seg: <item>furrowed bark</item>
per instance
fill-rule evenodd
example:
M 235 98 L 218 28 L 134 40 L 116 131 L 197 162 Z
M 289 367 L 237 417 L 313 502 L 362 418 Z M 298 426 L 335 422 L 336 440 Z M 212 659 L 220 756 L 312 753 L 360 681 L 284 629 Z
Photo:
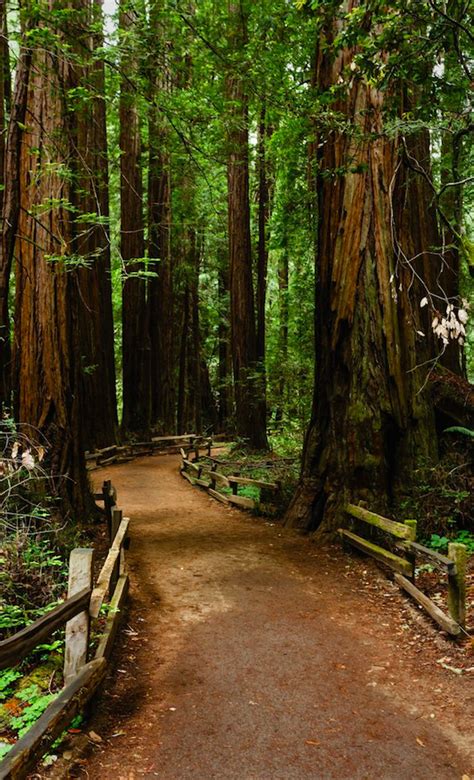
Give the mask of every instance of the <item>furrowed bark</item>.
M 228 107 L 228 161 L 227 168 L 228 190 L 228 223 L 230 279 L 231 338 L 234 382 L 236 431 L 238 435 L 246 439 L 251 447 L 265 450 L 268 446 L 266 432 L 266 419 L 263 388 L 258 366 L 252 270 L 249 193 L 248 122 L 248 99 L 241 74 L 231 70 L 227 75 L 226 84 Z M 228 5 L 229 19 L 229 48 L 234 53 L 243 51 L 246 39 L 246 22 L 245 11 L 241 5 L 230 0 Z
M 149 331 L 149 316 L 147 304 L 147 287 L 146 276 L 139 276 L 145 269 L 143 260 L 145 252 L 141 155 L 140 122 L 134 89 L 128 78 L 122 78 L 119 113 L 120 123 L 120 148 L 122 153 L 120 160 L 121 225 L 120 246 L 123 265 L 122 307 L 123 410 L 122 430 L 125 435 L 134 434 L 146 439 L 150 431 L 151 419 L 151 349 Z M 137 21 L 137 17 L 127 1 L 123 0 L 120 12 L 120 27 L 125 35 L 130 33 Z M 137 69 L 136 57 L 132 47 L 131 51 L 124 49 L 122 68 L 125 74 L 135 73 Z
M 75 223 L 72 211 L 74 176 L 63 176 L 75 151 L 75 116 L 66 111 L 65 96 L 74 83 L 71 65 L 58 43 L 53 51 L 35 47 L 31 53 L 29 73 L 26 79 L 26 129 L 22 133 L 18 173 L 19 213 L 16 248 L 16 267 L 15 338 L 16 418 L 25 431 L 35 439 L 43 439 L 47 450 L 45 462 L 51 473 L 51 487 L 62 499 L 61 512 L 86 519 L 93 505 L 87 482 L 83 451 L 81 410 L 80 361 L 81 350 L 78 325 L 78 277 L 73 248 Z M 63 32 L 66 41 L 73 45 L 73 39 Z
M 420 365 L 434 355 L 427 319 L 419 305 L 424 292 L 420 277 L 429 285 L 433 277 L 429 201 L 417 175 L 410 170 L 400 141 L 385 136 L 383 123 L 384 95 L 356 76 L 330 107 L 351 123 L 348 131 L 332 130 L 320 138 L 317 187 L 319 207 L 316 345 L 317 369 L 312 418 L 306 438 L 301 480 L 286 517 L 286 526 L 310 530 L 334 531 L 343 502 L 364 498 L 375 508 L 384 508 L 419 461 L 437 456 L 433 408 L 425 385 L 426 369 Z M 332 88 L 348 71 L 355 49 L 332 50 L 333 41 L 343 22 L 328 19 L 317 52 L 314 82 L 322 91 Z M 412 150 L 421 153 L 426 139 L 411 138 Z M 359 5 L 356 1 L 342 4 L 345 12 Z

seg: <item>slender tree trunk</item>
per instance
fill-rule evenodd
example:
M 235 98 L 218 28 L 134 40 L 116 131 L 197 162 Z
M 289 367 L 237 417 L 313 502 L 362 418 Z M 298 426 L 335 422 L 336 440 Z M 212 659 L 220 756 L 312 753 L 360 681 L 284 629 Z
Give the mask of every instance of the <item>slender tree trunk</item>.
M 258 210 L 257 285 L 257 358 L 263 367 L 265 363 L 265 313 L 267 278 L 268 256 L 267 235 L 270 212 L 269 195 L 269 186 L 267 168 L 266 148 L 267 128 L 265 103 L 263 102 L 260 113 L 260 119 L 258 133 L 257 156 L 258 184 Z
M 149 208 L 149 257 L 156 260 L 153 267 L 157 275 L 150 283 L 149 299 L 152 359 L 152 420 L 154 428 L 160 433 L 173 433 L 176 427 L 175 392 L 173 273 L 171 246 L 171 176 L 169 147 L 169 133 L 163 116 L 159 108 L 160 96 L 171 89 L 171 80 L 167 50 L 168 45 L 161 0 L 154 0 L 150 9 L 150 25 L 157 43 L 156 51 L 160 67 L 154 66 L 150 79 L 149 140 L 149 184 L 148 188 Z
M 232 394 L 231 377 L 232 371 L 231 356 L 229 347 L 230 339 L 229 314 L 229 276 L 227 268 L 221 267 L 218 273 L 219 322 L 218 327 L 218 395 L 219 399 L 218 410 L 218 426 L 220 432 L 229 432 L 232 409 Z
M 279 308 L 279 359 L 280 373 L 278 385 L 279 404 L 276 413 L 276 421 L 280 422 L 283 418 L 283 412 L 285 405 L 285 392 L 288 355 L 289 315 L 289 267 L 288 252 L 285 239 L 285 244 L 279 257 L 278 274 Z
M 124 54 L 122 65 L 124 76 L 121 83 L 119 117 L 120 121 L 120 191 L 121 195 L 120 204 L 121 223 L 120 246 L 124 272 L 122 291 L 122 349 L 123 405 L 122 430 L 124 434 L 146 437 L 150 430 L 151 420 L 151 352 L 146 277 L 139 275 L 145 271 L 144 260 L 145 250 L 141 156 L 140 122 L 134 89 L 129 79 L 130 73 L 137 73 L 136 57 L 133 48 L 134 44 L 129 42 L 132 49 Z M 123 0 L 120 12 L 120 27 L 125 36 L 130 35 L 137 20 L 128 2 Z
M 104 65 L 100 59 L 93 60 L 94 52 L 103 44 L 102 35 L 89 33 L 91 23 L 100 28 L 102 24 L 101 0 L 94 1 L 84 14 L 81 54 L 85 65 L 74 68 L 76 85 L 87 90 L 87 99 L 76 110 L 77 120 L 76 153 L 78 185 L 74 203 L 80 214 L 89 215 L 79 224 L 74 248 L 85 264 L 78 272 L 79 294 L 79 324 L 81 351 L 81 375 L 83 407 L 82 423 L 85 447 L 92 450 L 112 444 L 116 440 L 117 426 L 117 413 L 115 381 L 114 334 L 113 321 L 109 233 L 108 174 Z
M 231 332 L 235 401 L 235 414 L 237 434 L 247 440 L 250 446 L 259 449 L 267 449 L 265 404 L 262 384 L 257 365 L 257 345 L 253 291 L 249 193 L 248 124 L 248 99 L 241 74 L 231 70 L 227 75 L 228 123 L 228 140 L 229 154 L 227 167 L 228 189 L 228 226 L 230 269 Z M 243 53 L 246 40 L 246 15 L 241 3 L 230 0 L 228 5 L 229 15 L 229 46 L 233 53 Z
M 10 86 L 5 1 L 0 5 L 2 37 L 0 48 L 0 57 L 4 76 L 1 86 L 0 111 L 0 127 L 1 131 L 0 148 L 1 182 L 5 189 L 0 194 L 2 221 L 2 231 L 0 247 L 0 409 L 10 408 L 12 402 L 10 318 L 9 309 L 9 293 L 13 254 L 19 211 L 19 192 L 18 171 L 22 128 L 25 122 L 26 98 L 31 56 L 31 52 L 23 47 L 20 50 L 16 73 L 15 93 L 12 110 L 7 129 L 5 113 L 10 107 Z
M 177 431 L 178 435 L 185 434 L 187 427 L 187 398 L 189 397 L 188 374 L 187 370 L 188 364 L 189 322 L 190 318 L 189 293 L 189 285 L 186 281 L 185 289 L 182 298 L 182 309 L 181 332 L 179 352 L 178 386 L 177 409 Z
M 373 509 L 383 509 L 391 501 L 401 481 L 407 478 L 420 459 L 436 456 L 436 439 L 432 406 L 425 388 L 426 369 L 419 366 L 432 355 L 428 318 L 419 306 L 425 290 L 416 279 L 421 277 L 429 286 L 433 275 L 430 231 L 426 215 L 429 203 L 419 177 L 410 173 L 398 142 L 383 135 L 383 95 L 359 77 L 353 79 L 350 88 L 330 106 L 345 116 L 355 131 L 331 130 L 320 145 L 318 184 L 319 214 L 316 344 L 317 369 L 312 418 L 306 438 L 301 479 L 286 518 L 287 526 L 312 529 L 332 530 L 340 520 L 340 508 L 346 500 L 367 499 Z M 356 50 L 332 48 L 339 23 L 332 19 L 322 34 L 316 62 L 315 82 L 320 90 L 331 89 L 349 68 Z M 412 151 L 420 152 L 414 139 Z M 349 2 L 350 9 L 360 3 Z
M 70 205 L 73 201 L 73 180 L 57 172 L 67 169 L 75 150 L 74 114 L 67 113 L 64 98 L 74 83 L 69 62 L 60 44 L 54 50 L 34 49 L 31 56 L 31 66 L 24 82 L 27 86 L 26 105 L 27 129 L 22 132 L 18 177 L 19 205 L 16 276 L 15 352 L 16 386 L 16 416 L 19 424 L 36 438 L 43 437 L 47 448 L 47 459 L 55 489 L 61 498 L 63 514 L 73 514 L 84 520 L 92 506 L 83 456 L 81 387 L 80 378 L 78 316 L 78 278 L 73 251 L 74 223 Z

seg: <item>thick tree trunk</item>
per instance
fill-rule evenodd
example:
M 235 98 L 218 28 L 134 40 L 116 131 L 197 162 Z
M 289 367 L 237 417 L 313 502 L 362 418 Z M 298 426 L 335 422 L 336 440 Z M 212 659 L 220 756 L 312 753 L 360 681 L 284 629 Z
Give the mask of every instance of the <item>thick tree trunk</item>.
M 231 334 L 234 382 L 236 430 L 238 435 L 246 440 L 250 446 L 259 449 L 267 449 L 265 402 L 261 378 L 258 371 L 256 330 L 253 289 L 249 197 L 248 100 L 240 73 L 230 71 L 227 76 L 228 122 L 228 144 L 229 152 L 227 168 L 228 188 L 228 225 L 230 272 Z M 242 4 L 229 0 L 229 45 L 232 52 L 243 52 L 246 39 L 246 26 L 245 15 Z
M 83 451 L 80 386 L 80 345 L 78 337 L 78 278 L 73 251 L 74 223 L 69 204 L 73 202 L 72 182 L 60 172 L 68 168 L 74 149 L 74 115 L 66 113 L 63 97 L 73 85 L 71 67 L 59 45 L 53 52 L 42 48 L 33 50 L 27 84 L 26 109 L 27 127 L 22 136 L 18 176 L 19 196 L 18 237 L 17 241 L 15 339 L 16 410 L 18 423 L 35 438 L 44 438 L 53 485 L 62 500 L 61 510 L 85 521 L 92 506 L 85 468 Z
M 88 215 L 84 222 L 79 222 L 74 248 L 84 265 L 78 272 L 79 296 L 79 335 L 81 347 L 81 375 L 83 407 L 82 422 L 85 448 L 93 450 L 116 442 L 117 426 L 117 415 L 110 255 L 107 145 L 104 66 L 100 59 L 93 61 L 94 51 L 102 45 L 102 34 L 89 35 L 90 23 L 99 28 L 102 24 L 102 10 L 99 0 L 94 0 L 85 17 L 80 53 L 84 61 L 84 67 L 75 68 L 78 87 L 88 89 L 88 99 L 76 109 L 77 137 L 76 153 L 78 185 L 74 203 L 79 213 Z
M 124 54 L 122 65 L 125 76 L 121 84 L 119 116 L 120 120 L 120 191 L 121 195 L 120 204 L 121 223 L 120 246 L 124 274 L 122 292 L 122 353 L 123 403 L 122 430 L 125 436 L 136 435 L 140 438 L 149 435 L 151 422 L 151 352 L 146 277 L 139 274 L 145 271 L 144 260 L 145 250 L 141 156 L 140 123 L 134 89 L 128 77 L 138 69 L 133 54 Z M 126 36 L 132 30 L 136 20 L 128 2 L 124 2 L 120 12 L 120 28 Z
M 428 320 L 419 304 L 425 292 L 418 278 L 430 285 L 435 270 L 430 253 L 429 200 L 417 174 L 410 174 L 398 142 L 383 135 L 383 96 L 358 76 L 330 108 L 343 114 L 353 129 L 346 131 L 331 130 L 320 145 L 318 184 L 319 214 L 316 344 L 317 370 L 312 418 L 306 439 L 301 480 L 286 518 L 286 525 L 309 530 L 333 530 L 341 520 L 340 509 L 346 500 L 365 499 L 375 509 L 383 509 L 391 501 L 401 481 L 409 475 L 420 459 L 436 455 L 436 440 L 433 410 L 425 385 L 426 369 L 420 365 L 433 355 Z M 338 23 L 332 22 L 323 34 L 316 63 L 315 82 L 322 91 L 332 88 L 348 72 L 355 50 L 331 50 Z M 344 12 L 358 6 L 357 2 L 344 3 Z M 420 141 L 412 140 L 412 151 L 419 152 Z

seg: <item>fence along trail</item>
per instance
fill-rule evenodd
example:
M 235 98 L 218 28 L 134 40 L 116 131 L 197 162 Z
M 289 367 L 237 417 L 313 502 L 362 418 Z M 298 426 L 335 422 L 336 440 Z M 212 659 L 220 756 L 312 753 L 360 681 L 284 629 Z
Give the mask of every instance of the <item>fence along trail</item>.
M 179 477 L 179 456 L 162 456 L 114 466 L 94 474 L 97 486 L 109 477 L 118 487 L 121 502 L 133 519 L 129 554 L 131 586 L 129 609 L 114 666 L 89 727 L 104 740 L 90 748 L 81 769 L 91 778 L 154 778 L 181 780 L 296 778 L 436 778 L 440 780 L 470 776 L 473 725 L 467 676 L 460 678 L 421 658 L 403 626 L 407 619 L 398 590 L 383 578 L 379 581 L 396 604 L 380 596 L 374 604 L 359 585 L 360 567 L 372 567 L 372 562 L 353 562 L 336 547 L 321 551 L 303 539 L 241 511 L 223 506 Z M 433 631 L 431 636 L 439 656 L 447 654 L 450 645 Z

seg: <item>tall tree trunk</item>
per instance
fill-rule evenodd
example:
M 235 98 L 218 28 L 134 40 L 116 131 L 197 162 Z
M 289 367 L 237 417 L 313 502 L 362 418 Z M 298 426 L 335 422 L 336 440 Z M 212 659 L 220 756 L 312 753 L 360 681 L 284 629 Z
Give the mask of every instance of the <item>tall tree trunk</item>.
M 177 409 L 177 432 L 179 436 L 186 432 L 188 424 L 187 403 L 189 396 L 189 390 L 187 380 L 189 333 L 190 310 L 189 299 L 189 285 L 186 281 L 184 292 L 182 296 L 182 309 L 181 332 L 179 347 L 178 384 Z
M 231 332 L 235 401 L 236 433 L 247 440 L 250 446 L 259 449 L 267 449 L 265 402 L 262 384 L 257 365 L 257 344 L 253 290 L 249 195 L 248 100 L 241 73 L 234 70 L 228 72 L 226 85 L 228 105 L 228 143 L 229 153 L 227 167 L 228 191 L 228 223 L 230 274 Z M 228 5 L 229 17 L 229 48 L 233 54 L 243 53 L 246 41 L 246 14 L 243 4 L 230 0 Z
M 424 279 L 428 287 L 434 275 L 430 254 L 429 199 L 419 177 L 409 171 L 398 142 L 384 135 L 383 114 L 384 96 L 358 76 L 341 96 L 334 100 L 331 109 L 342 114 L 354 130 L 331 130 L 320 142 L 318 186 L 319 209 L 316 345 L 317 370 L 312 417 L 305 443 L 302 476 L 286 518 L 287 526 L 312 529 L 332 530 L 340 520 L 340 508 L 346 500 L 366 499 L 374 509 L 387 507 L 401 481 L 409 475 L 420 458 L 431 458 L 437 453 L 433 411 L 425 387 L 426 369 L 419 366 L 432 355 L 428 318 L 419 305 L 425 291 L 416 278 Z M 330 90 L 348 72 L 356 50 L 332 48 L 340 23 L 332 19 L 323 31 L 316 61 L 315 82 L 320 90 Z M 359 1 L 341 4 L 344 13 L 359 5 Z M 410 140 L 413 153 L 421 154 L 416 138 Z
M 144 262 L 145 250 L 141 156 L 140 122 L 134 89 L 129 78 L 131 73 L 137 73 L 136 55 L 133 49 L 135 44 L 129 40 L 122 62 L 124 77 L 121 83 L 119 116 L 120 122 L 120 215 L 121 221 L 120 248 L 123 265 L 122 310 L 122 351 L 123 405 L 122 428 L 124 434 L 146 437 L 150 430 L 151 420 L 151 348 L 149 330 L 149 314 L 147 304 L 147 285 L 145 276 L 140 276 L 145 270 Z M 120 27 L 125 37 L 130 36 L 137 19 L 127 0 L 122 0 L 120 12 Z
M 78 313 L 79 283 L 73 248 L 75 226 L 72 211 L 74 173 L 71 177 L 60 175 L 68 168 L 75 151 L 74 114 L 67 112 L 64 98 L 74 83 L 70 65 L 60 44 L 53 49 L 36 48 L 32 51 L 30 72 L 25 80 L 27 86 L 26 105 L 27 128 L 22 135 L 18 176 L 19 198 L 18 237 L 17 241 L 15 334 L 16 416 L 23 429 L 45 438 L 53 485 L 62 500 L 62 511 L 85 519 L 92 505 L 84 462 L 81 412 Z M 65 42 L 73 46 L 72 37 Z
M 78 186 L 74 201 L 79 213 L 87 215 L 85 220 L 79 222 L 74 248 L 85 264 L 78 272 L 79 294 L 79 335 L 81 347 L 81 375 L 83 407 L 82 423 L 85 447 L 92 450 L 115 443 L 117 431 L 117 417 L 110 253 L 108 187 L 108 171 L 104 65 L 100 58 L 94 58 L 94 53 L 102 44 L 102 34 L 90 34 L 91 24 L 98 30 L 103 26 L 101 0 L 92 0 L 92 4 L 84 12 L 81 54 L 85 64 L 76 68 L 76 86 L 87 89 L 87 99 L 76 110 L 77 120 L 76 151 Z
M 29 73 L 31 53 L 22 47 L 19 54 L 16 75 L 15 94 L 8 129 L 6 125 L 6 111 L 11 109 L 7 27 L 5 0 L 1 1 L 0 8 L 0 25 L 2 33 L 2 39 L 0 43 L 0 59 L 3 76 L 0 87 L 0 182 L 4 188 L 0 193 L 0 199 L 2 219 L 2 231 L 0 247 L 0 409 L 10 408 L 12 400 L 10 319 L 9 308 L 9 293 L 13 254 L 19 210 L 18 165 L 22 130 L 25 120 L 27 81 Z
M 284 243 L 279 259 L 278 270 L 279 312 L 279 367 L 280 374 L 278 384 L 279 405 L 276 411 L 276 421 L 280 422 L 283 418 L 283 412 L 285 404 L 285 392 L 288 355 L 289 315 L 289 265 L 288 252 L 285 236 Z
M 218 334 L 218 427 L 220 432 L 229 432 L 230 422 L 232 415 L 232 367 L 230 349 L 229 304 L 229 275 L 227 267 L 220 267 L 218 273 L 218 289 L 219 311 Z
M 149 257 L 156 260 L 153 267 L 157 277 L 151 280 L 149 297 L 152 361 L 152 422 L 155 429 L 162 433 L 173 433 L 176 427 L 175 392 L 173 273 L 171 246 L 171 177 L 169 147 L 169 132 L 159 106 L 161 95 L 171 89 L 168 52 L 168 31 L 164 28 L 165 18 L 161 0 L 154 0 L 150 9 L 150 26 L 156 41 L 156 55 L 161 67 L 154 66 L 150 76 L 149 141 L 149 183 L 148 187 L 149 209 Z
M 257 359 L 264 367 L 265 361 L 265 313 L 267 278 L 268 256 L 267 233 L 270 213 L 268 172 L 267 167 L 266 142 L 268 133 L 267 126 L 265 101 L 263 102 L 260 112 L 260 118 L 258 132 L 257 155 L 258 185 L 258 215 L 257 278 Z

